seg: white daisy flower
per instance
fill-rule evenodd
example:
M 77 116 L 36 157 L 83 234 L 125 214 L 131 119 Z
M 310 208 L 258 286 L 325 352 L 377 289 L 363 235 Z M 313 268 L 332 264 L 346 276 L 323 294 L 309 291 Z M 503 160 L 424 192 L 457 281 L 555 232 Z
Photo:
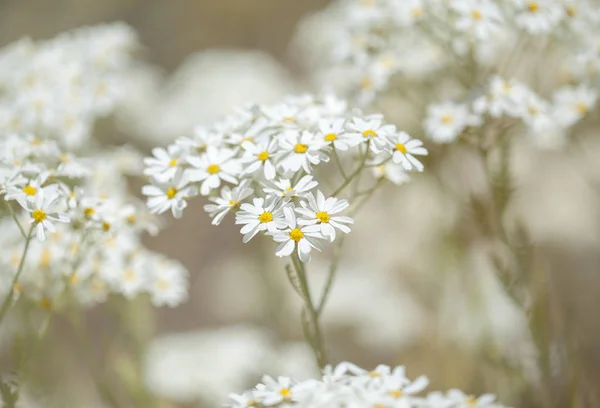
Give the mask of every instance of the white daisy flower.
M 326 144 L 333 147 L 337 150 L 342 151 L 348 150 L 349 146 L 345 129 L 345 120 L 342 118 L 339 119 L 331 120 L 321 120 L 318 125 L 319 129 L 318 137 Z
M 583 118 L 587 114 L 594 109 L 597 98 L 597 92 L 593 89 L 582 84 L 577 87 L 564 87 L 555 92 L 553 99 L 554 107 L 553 106 L 554 116 L 562 126 L 567 127 L 571 126 Z
M 388 161 L 383 164 L 373 167 L 372 171 L 375 178 L 378 179 L 386 179 L 397 185 L 401 185 L 409 181 L 410 181 L 410 175 L 406 171 L 402 165 L 396 164 L 391 161 Z M 377 159 L 377 163 L 382 163 L 381 159 Z
M 288 207 L 283 208 L 285 219 L 284 229 L 271 232 L 274 241 L 280 243 L 276 250 L 276 256 L 281 257 L 286 256 L 290 256 L 296 248 L 299 259 L 303 262 L 309 262 L 311 258 L 310 253 L 312 248 L 316 249 L 320 251 L 321 247 L 317 239 L 322 239 L 323 237 L 320 231 L 321 227 L 318 225 L 308 225 L 302 226 L 298 225 L 296 217 L 292 208 Z
M 276 232 L 278 228 L 285 228 L 285 222 L 281 208 L 278 207 L 277 199 L 275 197 L 266 200 L 263 198 L 254 198 L 252 204 L 248 203 L 241 204 L 240 209 L 236 214 L 236 225 L 243 225 L 240 231 L 243 235 L 243 242 L 245 243 L 252 239 L 258 232 L 263 231 Z
M 492 408 L 496 406 L 495 402 L 496 398 L 494 394 L 484 394 L 478 397 L 475 397 L 471 395 L 468 395 L 461 391 L 457 389 L 452 389 L 447 392 L 447 398 L 454 403 L 453 407 L 460 408 Z
M 156 307 L 166 306 L 175 307 L 184 301 L 187 297 L 187 289 L 188 283 L 187 274 L 187 270 L 175 262 L 159 261 L 154 264 L 152 277 L 150 279 L 148 291 L 151 297 L 152 304 Z
M 6 200 L 21 200 L 19 199 L 35 200 L 38 193 L 42 191 L 42 187 L 47 180 L 50 174 L 48 171 L 44 171 L 34 178 L 28 180 L 22 177 L 15 178 L 13 183 L 8 188 L 5 197 Z M 54 185 L 52 188 L 56 189 L 58 185 Z
M 427 155 L 428 151 L 423 146 L 423 142 L 417 139 L 411 139 L 407 133 L 403 132 L 399 132 L 391 137 L 391 140 L 393 147 L 392 161 L 397 164 L 401 164 L 406 170 L 411 170 L 414 168 L 419 171 L 423 171 L 424 167 L 422 163 L 413 156 L 418 155 Z
M 58 194 L 56 189 L 41 189 L 36 195 L 35 200 L 31 200 L 21 197 L 17 200 L 24 209 L 30 213 L 31 218 L 28 222 L 35 225 L 36 235 L 40 241 L 44 241 L 46 237 L 46 230 L 52 233 L 57 231 L 52 222 L 57 222 L 66 223 L 70 222 L 69 216 L 62 212 L 53 212 L 57 206 L 61 203 L 63 197 Z
M 232 210 L 239 208 L 243 200 L 250 196 L 254 191 L 248 186 L 248 182 L 244 181 L 240 185 L 231 189 L 227 186 L 223 187 L 220 192 L 220 197 L 211 197 L 208 199 L 215 204 L 208 204 L 204 206 L 204 210 L 209 213 L 210 218 L 212 218 L 212 225 L 219 225 L 226 215 Z
M 259 384 L 256 388 L 255 394 L 264 406 L 274 406 L 283 403 L 290 403 L 294 401 L 294 383 L 289 377 L 278 377 L 276 380 L 266 374 L 262 379 L 262 384 Z
M 428 136 L 434 141 L 440 143 L 448 143 L 454 141 L 463 130 L 469 126 L 475 126 L 480 124 L 480 118 L 470 113 L 468 107 L 463 104 L 458 104 L 450 102 L 434 105 L 429 105 L 427 109 L 427 115 L 423 125 Z
M 239 163 L 234 158 L 235 152 L 228 149 L 219 149 L 209 146 L 204 154 L 200 156 L 188 156 L 187 161 L 195 168 L 186 170 L 188 179 L 193 182 L 201 181 L 200 194 L 205 196 L 209 195 L 212 190 L 221 186 L 221 180 L 233 184 L 237 184 L 237 177 L 239 174 Z
M 326 199 L 321 191 L 317 189 L 316 198 L 311 192 L 307 196 L 307 201 L 301 202 L 302 208 L 295 207 L 295 211 L 303 217 L 298 220 L 298 225 L 315 225 L 319 226 L 319 231 L 324 237 L 328 237 L 332 243 L 335 239 L 337 229 L 347 234 L 352 230 L 346 225 L 355 223 L 352 218 L 345 216 L 334 216 L 350 207 L 347 200 L 342 200 L 332 197 Z
M 154 148 L 152 151 L 154 157 L 147 157 L 143 159 L 146 166 L 143 172 L 145 175 L 154 177 L 157 180 L 161 182 L 165 182 L 172 179 L 181 167 L 182 161 L 181 159 L 184 152 L 180 145 L 172 144 L 165 149 L 160 147 Z
M 280 179 L 269 184 L 263 184 L 264 188 L 263 191 L 269 196 L 279 197 L 285 201 L 298 197 L 299 198 L 305 198 L 308 193 L 314 188 L 318 186 L 318 182 L 314 180 L 312 175 L 306 175 L 299 180 L 295 185 L 292 185 L 290 179 Z
M 187 207 L 187 198 L 197 195 L 197 187 L 189 185 L 188 181 L 180 171 L 175 177 L 171 183 L 163 183 L 156 185 L 147 185 L 142 188 L 142 193 L 148 197 L 147 201 L 147 205 L 151 213 L 160 214 L 170 209 L 175 218 L 180 218 L 184 209 Z
M 277 139 L 273 139 L 268 142 L 264 142 L 259 145 L 247 141 L 242 144 L 242 148 L 246 151 L 240 162 L 246 166 L 243 170 L 243 174 L 251 174 L 257 171 L 262 167 L 264 175 L 267 180 L 271 180 L 275 178 L 276 174 L 276 169 L 273 161 L 277 148 Z
M 486 94 L 476 99 L 473 104 L 473 109 L 476 114 L 482 114 L 486 113 L 495 118 L 505 115 L 512 117 L 518 117 L 526 96 L 530 92 L 527 87 L 513 79 L 509 80 L 504 79 L 498 76 L 494 76 L 490 82 Z
M 565 10 L 563 6 L 560 2 L 553 0 L 513 0 L 518 10 L 515 18 L 516 24 L 524 29 L 531 34 L 538 35 L 547 33 L 555 27 L 565 15 Z
M 311 132 L 305 131 L 301 133 L 297 131 L 289 131 L 284 134 L 280 141 L 280 147 L 283 152 L 284 156 L 279 165 L 286 171 L 298 172 L 301 168 L 307 173 L 311 173 L 312 169 L 312 165 L 316 165 L 322 162 L 327 162 L 330 158 L 321 150 L 326 146 L 325 141 L 317 140 Z
M 377 155 L 390 146 L 390 136 L 396 132 L 396 127 L 390 124 L 384 125 L 382 123 L 381 117 L 377 117 L 365 118 L 354 117 L 352 121 L 348 122 L 346 125 L 348 132 L 348 137 L 354 147 L 355 146 L 361 143 L 367 143 L 371 151 Z
M 500 29 L 500 24 L 502 21 L 502 16 L 498 7 L 491 0 L 463 0 L 450 3 L 450 7 L 459 15 L 455 22 L 455 26 L 459 31 L 468 32 L 478 39 L 483 40 L 487 39 Z

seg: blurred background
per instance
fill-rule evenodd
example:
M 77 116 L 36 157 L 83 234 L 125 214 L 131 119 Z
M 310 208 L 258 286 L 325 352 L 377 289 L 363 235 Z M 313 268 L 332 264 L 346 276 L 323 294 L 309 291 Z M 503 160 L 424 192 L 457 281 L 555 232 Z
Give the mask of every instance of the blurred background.
M 524 313 L 505 295 L 497 281 L 485 233 L 472 223 L 474 207 L 464 197 L 485 196 L 484 167 L 475 154 L 463 146 L 433 150 L 427 164 L 432 169 L 406 185 L 381 191 L 362 212 L 344 249 L 340 272 L 323 319 L 331 361 L 348 360 L 368 368 L 377 364 L 406 365 L 411 378 L 425 373 L 432 381 L 432 389 L 460 388 L 469 393 L 496 392 L 506 404 L 518 406 L 562 406 L 576 392 L 575 407 L 600 407 L 600 326 L 596 312 L 600 306 L 600 200 L 598 114 L 579 131 L 576 149 L 541 153 L 524 143 L 514 148 L 513 172 L 518 187 L 504 220 L 514 233 L 527 229 L 522 249 L 528 253 L 532 272 L 528 283 L 545 295 L 539 324 L 548 348 L 553 404 L 531 392 L 530 384 L 539 380 L 535 351 Z M 228 392 L 239 392 L 255 384 L 263 373 L 307 378 L 316 375 L 312 354 L 304 343 L 300 328 L 300 303 L 286 281 L 282 262 L 273 256 L 273 243 L 254 240 L 245 246 L 231 220 L 218 228 L 211 225 L 201 199 L 195 199 L 179 222 L 164 216 L 166 226 L 159 236 L 146 240 L 149 247 L 181 261 L 191 272 L 189 301 L 176 309 L 154 309 L 144 300 L 103 305 L 86 313 L 91 348 L 84 348 L 66 324 L 57 321 L 34 363 L 35 373 L 29 392 L 37 407 L 86 406 L 219 407 Z M 144 152 L 191 132 L 195 125 L 208 123 L 246 102 L 273 103 L 289 93 L 310 91 L 309 82 L 291 42 L 300 19 L 327 6 L 325 0 L 101 0 L 0 0 L 0 47 L 25 36 L 47 38 L 75 27 L 122 20 L 139 32 L 142 58 L 149 64 L 131 77 L 132 91 L 114 123 L 99 123 L 96 133 L 108 144 L 132 144 Z M 316 289 L 324 282 L 328 252 L 310 264 L 309 276 Z M 396 107 L 383 104 L 382 110 L 394 121 L 403 122 Z M 131 179 L 132 190 L 139 191 L 144 181 Z

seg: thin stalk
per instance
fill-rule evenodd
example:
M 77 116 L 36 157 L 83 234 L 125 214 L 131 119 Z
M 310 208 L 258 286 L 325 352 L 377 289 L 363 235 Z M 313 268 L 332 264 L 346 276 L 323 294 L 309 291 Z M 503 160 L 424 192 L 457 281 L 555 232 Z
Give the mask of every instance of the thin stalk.
M 323 337 L 319 321 L 319 316 L 311 298 L 305 271 L 304 265 L 299 259 L 297 255 L 293 253 L 292 258 L 293 264 L 297 275 L 300 289 L 304 296 L 305 308 L 305 312 L 308 316 L 307 321 L 311 325 L 312 333 L 305 333 L 307 340 L 312 347 L 315 354 L 317 364 L 322 371 L 327 364 L 327 358 L 324 346 Z
M 337 165 L 344 179 L 347 179 L 347 177 L 346 173 L 342 164 L 339 156 L 337 152 L 337 150 L 334 145 L 333 150 L 333 155 Z
M 23 238 L 27 239 L 27 236 L 24 229 L 23 228 L 16 215 L 12 206 L 9 202 L 5 201 L 6 206 L 19 229 Z
M 14 294 L 14 287 L 20 276 L 23 270 L 24 265 L 26 256 L 29 248 L 35 224 L 33 223 L 25 240 L 24 248 L 16 274 L 14 276 L 7 294 L 0 310 L 0 326 L 9 308 L 12 302 Z
M 336 275 L 341 255 L 341 250 L 345 239 L 345 235 L 342 235 L 334 248 L 333 253 L 333 258 L 329 269 L 327 281 L 322 294 L 316 311 L 319 318 L 322 313 L 329 295 Z
M 368 145 L 359 165 L 345 180 L 330 196 L 336 196 L 340 193 L 353 181 L 355 177 L 361 173 L 365 166 L 369 151 Z

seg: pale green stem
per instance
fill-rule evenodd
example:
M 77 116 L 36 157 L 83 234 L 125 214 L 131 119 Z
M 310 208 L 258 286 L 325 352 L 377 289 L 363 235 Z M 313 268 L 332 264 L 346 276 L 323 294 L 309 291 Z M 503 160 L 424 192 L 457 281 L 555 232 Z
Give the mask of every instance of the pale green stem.
M 5 201 L 6 206 L 10 213 L 12 217 L 19 229 L 23 238 L 27 239 L 27 236 L 13 209 L 11 204 L 9 202 Z
M 35 226 L 33 223 L 25 240 L 25 243 L 23 251 L 17 271 L 13 278 L 7 294 L 0 310 L 0 325 L 1 325 L 10 306 L 13 300 L 14 292 L 14 287 L 18 280 L 23 270 L 24 265 L 26 256 L 29 248 L 32 236 Z

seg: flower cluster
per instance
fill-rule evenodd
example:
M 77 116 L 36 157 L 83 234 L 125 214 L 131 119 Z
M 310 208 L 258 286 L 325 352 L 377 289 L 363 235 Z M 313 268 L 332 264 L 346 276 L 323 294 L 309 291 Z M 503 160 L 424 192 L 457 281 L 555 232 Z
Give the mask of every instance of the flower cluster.
M 382 115 L 363 115 L 360 111 L 347 112 L 346 103 L 327 94 L 320 98 L 306 96 L 290 98 L 275 106 L 250 106 L 212 126 L 196 128 L 193 137 L 179 139 L 165 149 L 155 147 L 152 157 L 146 158 L 144 173 L 150 177 L 151 183 L 142 189 L 148 197 L 147 205 L 154 214 L 171 210 L 175 217 L 180 217 L 190 197 L 200 194 L 208 197 L 212 203 L 205 206 L 215 225 L 219 224 L 229 212 L 235 212 L 236 224 L 241 225 L 244 243 L 261 233 L 271 236 L 278 245 L 276 256 L 288 256 L 296 253 L 302 262 L 309 262 L 311 250 L 321 248 L 320 241 L 334 241 L 339 231 L 347 234 L 354 219 L 342 214 L 351 204 L 339 196 L 367 168 L 373 169 L 375 176 L 400 183 L 406 180 L 406 171 L 414 170 L 421 171 L 423 166 L 416 156 L 428 154 L 421 142 L 383 122 Z M 323 192 L 324 182 L 340 184 L 328 195 Z M 354 171 L 346 170 L 348 162 L 354 162 Z M 319 168 L 322 163 L 335 162 Z
M 109 113 L 118 99 L 112 89 L 117 87 L 119 74 L 129 63 L 128 51 L 135 43 L 135 37 L 127 26 L 112 26 L 81 29 L 38 44 L 25 39 L 0 50 L 0 201 L 0 280 L 2 288 L 0 303 L 7 305 L 20 296 L 49 308 L 58 308 L 72 300 L 81 304 L 93 304 L 105 300 L 110 293 L 119 293 L 129 298 L 147 292 L 155 305 L 176 305 L 186 298 L 187 272 L 181 265 L 145 249 L 140 241 L 142 232 L 157 232 L 157 223 L 141 202 L 129 193 L 125 176 L 139 174 L 141 158 L 136 152 L 125 148 L 103 150 L 94 144 L 92 126 L 97 118 Z
M 485 394 L 477 398 L 454 389 L 446 393 L 434 392 L 422 398 L 417 395 L 428 386 L 428 378 L 421 376 L 414 380 L 407 379 L 403 365 L 393 368 L 385 365 L 379 365 L 372 371 L 365 370 L 351 363 L 344 362 L 335 367 L 326 366 L 321 380 L 309 380 L 298 382 L 286 377 L 273 378 L 265 375 L 260 383 L 255 388 L 240 395 L 230 394 L 229 398 L 234 401 L 227 406 L 236 408 L 257 407 L 289 407 L 293 406 L 309 408 L 332 407 L 365 408 L 369 407 L 386 408 L 467 408 L 471 407 L 484 408 L 502 408 L 495 400 L 495 395 Z
M 582 79 L 597 76 L 600 71 L 600 57 L 597 31 L 600 14 L 594 2 L 586 0 L 512 0 L 508 1 L 486 0 L 353 0 L 337 2 L 306 25 L 306 33 L 300 32 L 301 37 L 309 36 L 308 32 L 319 32 L 318 37 L 300 39 L 311 42 L 307 47 L 316 68 L 325 74 L 320 75 L 329 86 L 336 83 L 336 78 L 343 77 L 342 87 L 360 103 L 369 103 L 380 92 L 389 88 L 393 79 L 410 77 L 412 81 L 424 80 L 427 86 L 437 86 L 443 78 L 455 77 L 464 82 L 475 82 L 467 75 L 471 66 L 478 64 L 493 72 L 501 69 L 506 56 L 515 50 L 514 45 L 524 41 L 539 42 L 540 38 L 562 44 L 564 66 L 569 70 L 572 76 Z
M 138 46 L 136 33 L 126 24 L 115 23 L 96 27 L 86 27 L 62 34 L 50 40 L 35 42 L 27 37 L 0 50 L 0 132 L 19 133 L 31 132 L 43 138 L 57 139 L 62 146 L 73 148 L 82 146 L 90 140 L 95 119 L 112 113 L 121 96 L 123 74 L 135 64 L 131 54 Z

